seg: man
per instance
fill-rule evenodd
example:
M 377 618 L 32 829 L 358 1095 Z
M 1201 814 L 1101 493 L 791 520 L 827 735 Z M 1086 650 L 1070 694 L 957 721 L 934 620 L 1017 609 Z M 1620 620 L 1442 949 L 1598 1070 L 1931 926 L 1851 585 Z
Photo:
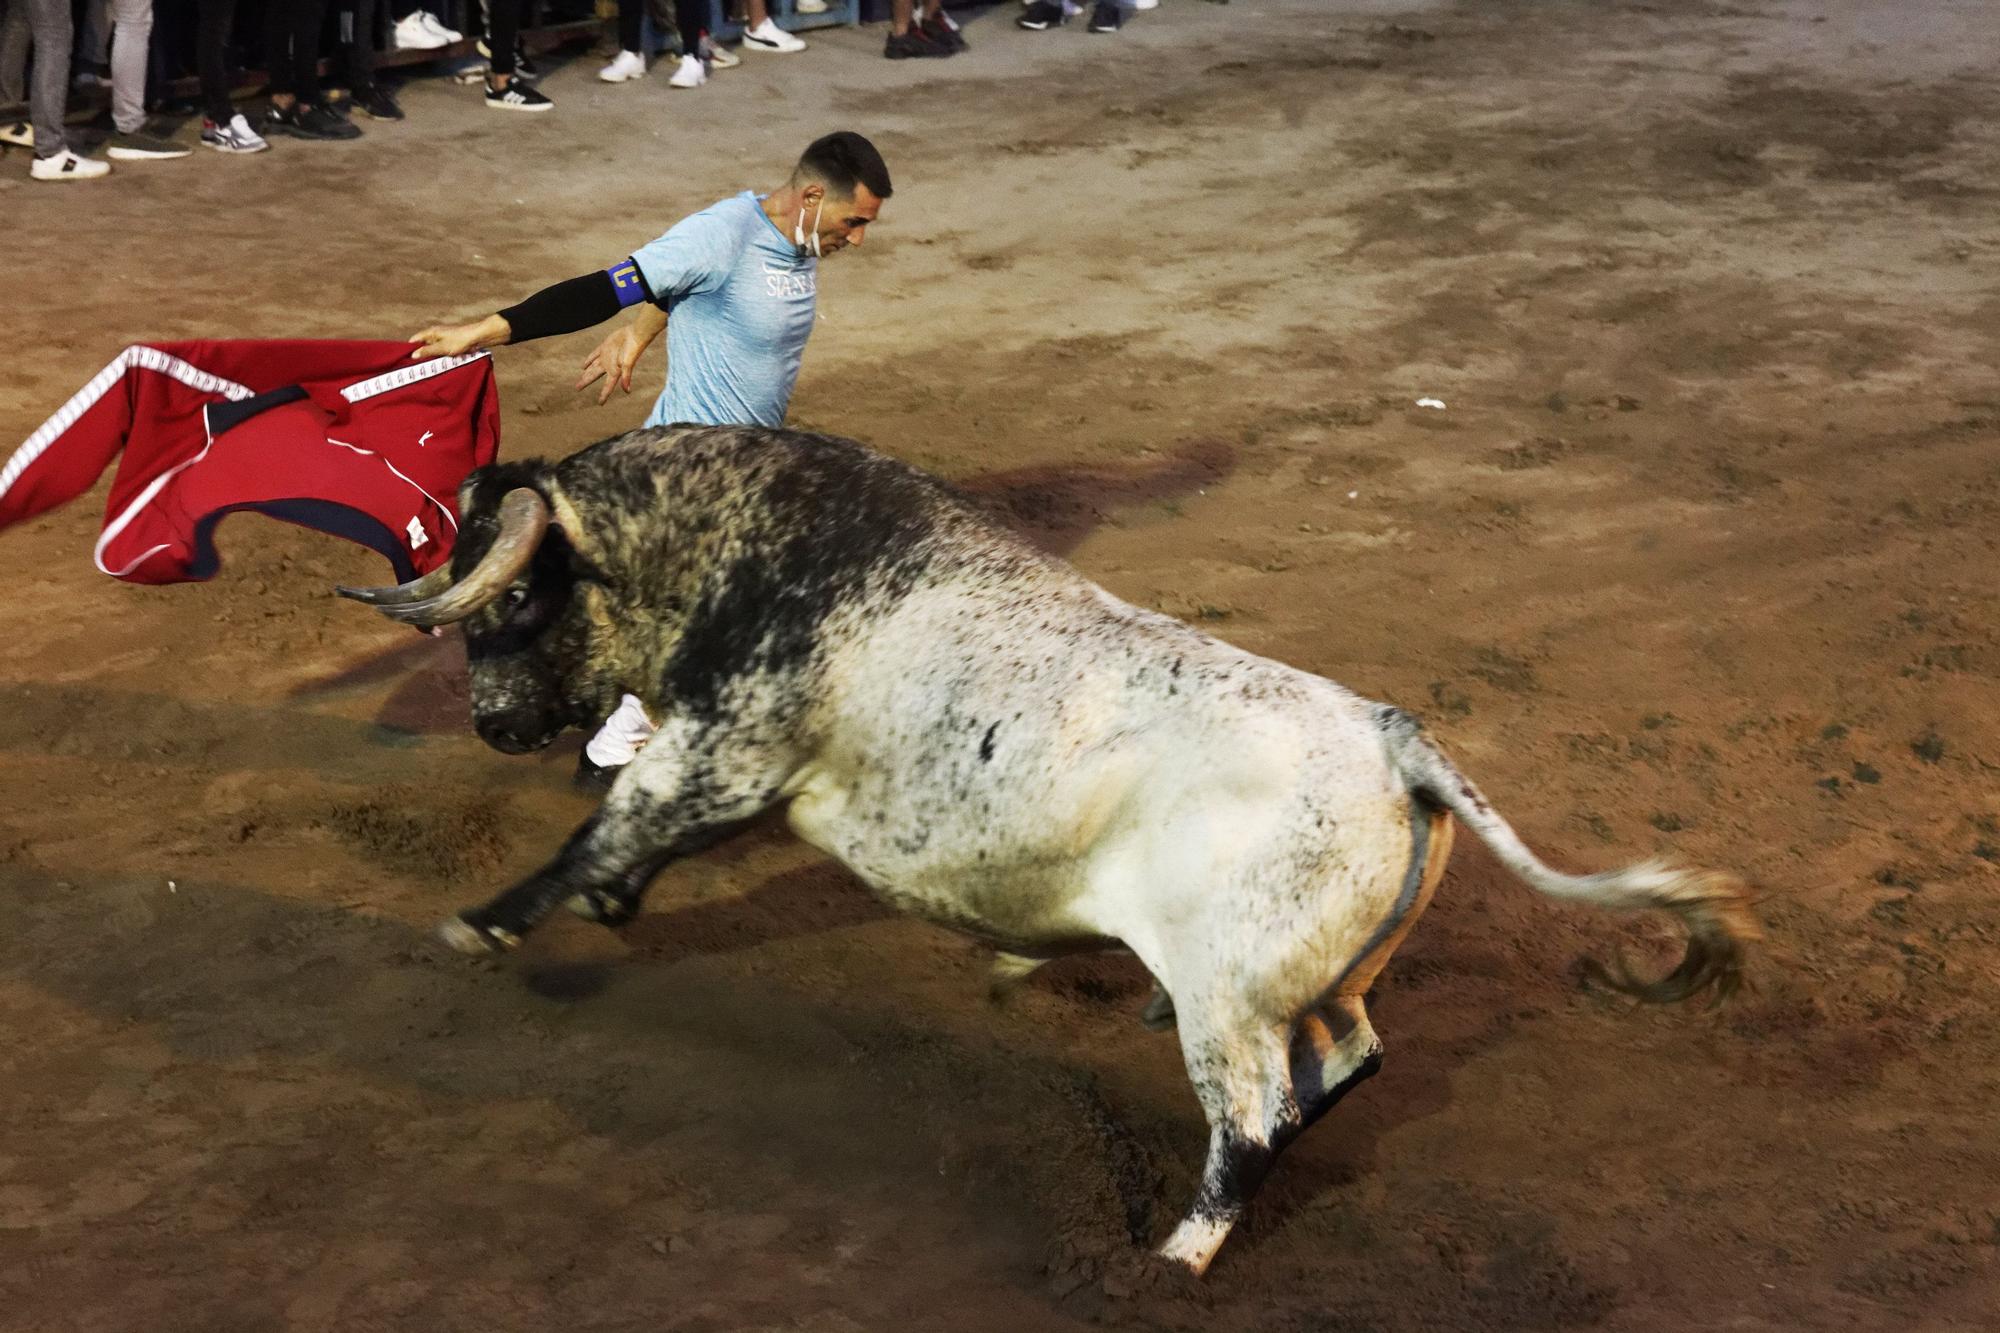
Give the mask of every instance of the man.
M 860 134 L 842 130 L 812 142 L 783 186 L 762 196 L 747 190 L 684 219 L 661 236 L 607 268 L 551 285 L 517 304 L 469 324 L 427 327 L 413 337 L 416 359 L 450 356 L 577 331 L 606 321 L 628 306 L 641 306 L 636 319 L 604 340 L 584 363 L 579 390 L 602 378 L 601 404 L 615 387 L 629 394 L 634 367 L 663 329 L 667 334 L 668 378 L 644 424 L 782 425 L 815 318 L 818 258 L 861 244 L 893 190 L 887 168 L 875 147 Z M 608 785 L 608 772 L 628 761 L 651 727 L 637 701 L 628 697 L 582 755 L 577 780 L 589 788 Z
M 33 41 L 34 69 L 29 91 L 30 122 L 8 122 L 0 131 L 0 142 L 34 150 L 30 173 L 34 180 L 60 182 L 99 178 L 110 172 L 109 163 L 80 156 L 68 145 L 64 134 L 73 33 L 71 8 L 67 0 L 10 0 L 10 7 L 24 5 Z

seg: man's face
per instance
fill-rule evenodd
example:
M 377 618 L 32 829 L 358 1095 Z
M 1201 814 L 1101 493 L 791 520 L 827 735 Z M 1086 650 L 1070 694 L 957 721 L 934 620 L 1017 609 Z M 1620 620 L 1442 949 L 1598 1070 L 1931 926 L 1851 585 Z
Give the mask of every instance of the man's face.
M 877 219 L 883 202 L 864 185 L 857 183 L 852 198 L 841 198 L 829 194 L 824 197 L 823 208 L 817 207 L 818 201 L 809 201 L 805 221 L 810 227 L 815 212 L 819 214 L 818 232 L 821 255 L 831 255 L 849 246 L 859 246 L 863 241 L 867 227 Z

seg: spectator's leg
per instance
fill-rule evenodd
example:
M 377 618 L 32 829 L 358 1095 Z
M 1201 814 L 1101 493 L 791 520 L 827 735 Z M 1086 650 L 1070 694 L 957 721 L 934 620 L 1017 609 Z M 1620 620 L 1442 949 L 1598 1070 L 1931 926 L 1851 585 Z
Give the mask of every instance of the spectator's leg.
M 308 106 L 319 104 L 322 100 L 318 77 L 318 48 L 324 20 L 325 0 L 278 0 L 293 11 L 291 30 L 292 85 L 297 101 Z
M 700 55 L 700 39 L 706 28 L 707 16 L 707 6 L 704 0 L 676 0 L 676 13 L 677 27 L 684 54 Z
M 111 17 L 109 0 L 84 0 L 82 7 L 82 28 L 76 39 L 73 54 L 82 61 L 99 69 L 107 68 L 109 64 L 110 31 Z
M 891 10 L 892 34 L 896 36 L 902 36 L 908 33 L 912 21 L 913 9 L 913 0 L 892 0 Z
M 510 83 L 514 73 L 519 27 L 521 0 L 489 0 L 486 6 L 487 38 L 492 87 L 503 89 Z
M 113 125 L 120 132 L 135 133 L 143 129 L 145 122 L 144 103 L 149 45 L 153 22 L 153 0 L 112 0 L 112 16 L 115 27 L 111 47 Z
M 289 110 L 296 101 L 296 88 L 291 50 L 293 19 L 291 0 L 265 0 L 265 57 L 270 98 L 273 106 L 281 110 Z
M 621 50 L 642 54 L 642 31 L 645 13 L 642 0 L 620 0 L 618 7 L 618 39 Z
M 206 118 L 219 126 L 228 126 L 234 113 L 230 98 L 230 86 L 226 63 L 226 47 L 235 14 L 235 0 L 199 0 L 197 24 L 197 64 Z
M 34 65 L 30 93 L 30 112 L 35 138 L 35 156 L 44 159 L 59 155 L 67 149 L 64 124 L 73 36 L 70 0 L 28 0 L 34 52 Z
M 374 30 L 379 0 L 343 0 L 340 22 L 343 61 L 349 86 L 356 99 L 360 99 L 374 85 Z
M 0 10 L 0 105 L 13 105 L 27 101 L 25 79 L 30 30 L 28 0 L 6 0 L 4 10 Z

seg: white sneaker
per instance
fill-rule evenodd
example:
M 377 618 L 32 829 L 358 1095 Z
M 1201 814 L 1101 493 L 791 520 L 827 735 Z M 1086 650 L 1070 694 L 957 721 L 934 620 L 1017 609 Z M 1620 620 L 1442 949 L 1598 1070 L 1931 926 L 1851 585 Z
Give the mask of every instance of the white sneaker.
M 443 24 L 437 16 L 428 10 L 420 9 L 416 13 L 422 26 L 431 33 L 443 39 L 447 44 L 464 40 L 463 34 Z
M 205 119 L 200 138 L 203 144 L 221 152 L 240 154 L 256 153 L 267 150 L 270 145 L 250 125 L 246 117 L 238 113 L 223 127 Z
M 97 178 L 109 174 L 111 169 L 109 163 L 82 157 L 66 149 L 52 157 L 36 158 L 31 165 L 32 179 L 50 181 L 68 181 Z
M 1127 0 L 1129 7 L 1135 10 L 1151 10 L 1157 8 L 1159 0 Z
M 669 80 L 670 86 L 674 88 L 693 88 L 702 86 L 707 80 L 707 73 L 700 59 L 693 55 L 683 55 L 676 70 Z
M 826 0 L 797 0 L 795 7 L 796 12 L 804 14 L 821 14 L 826 12 L 828 8 Z
M 430 17 L 427 11 L 418 10 L 393 24 L 390 46 L 398 50 L 433 50 L 449 45 L 451 40 L 425 24 L 424 20 Z
M 0 143 L 31 149 L 34 145 L 34 132 L 32 124 L 25 120 L 10 120 L 0 123 Z
M 637 51 L 621 50 L 615 58 L 598 72 L 599 80 L 609 83 L 617 83 L 642 78 L 646 72 L 645 58 Z
M 806 50 L 806 43 L 776 25 L 775 21 L 768 17 L 756 28 L 745 31 L 742 41 L 745 49 L 787 53 Z
M 737 67 L 742 63 L 740 57 L 727 48 L 703 38 L 703 57 L 710 69 L 725 69 Z

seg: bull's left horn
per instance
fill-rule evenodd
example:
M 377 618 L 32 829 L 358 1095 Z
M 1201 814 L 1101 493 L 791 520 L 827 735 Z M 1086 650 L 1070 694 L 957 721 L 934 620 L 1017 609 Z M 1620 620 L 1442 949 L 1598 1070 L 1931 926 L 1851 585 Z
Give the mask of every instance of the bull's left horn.
M 523 487 L 509 491 L 500 502 L 498 517 L 499 530 L 491 546 L 467 577 L 424 599 L 405 603 L 379 602 L 375 608 L 390 619 L 428 629 L 461 620 L 495 601 L 530 563 L 552 519 L 548 503 L 536 490 Z
M 447 564 L 409 582 L 387 587 L 357 588 L 337 585 L 335 589 L 337 595 L 371 605 L 405 604 L 436 596 L 451 586 L 451 571 Z

